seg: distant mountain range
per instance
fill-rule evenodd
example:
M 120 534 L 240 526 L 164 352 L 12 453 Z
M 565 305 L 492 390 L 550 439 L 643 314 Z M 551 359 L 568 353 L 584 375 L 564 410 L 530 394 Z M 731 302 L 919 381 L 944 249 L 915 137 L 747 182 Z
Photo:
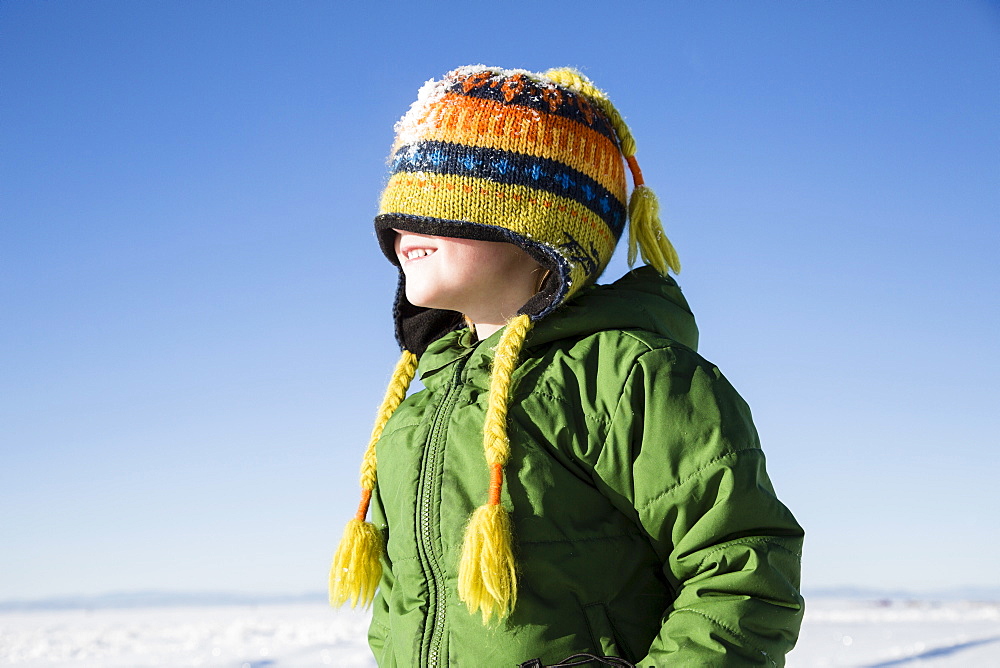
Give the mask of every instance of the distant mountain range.
M 0 612 L 84 609 L 119 609 L 161 607 L 206 606 L 249 606 L 306 603 L 321 603 L 327 600 L 326 593 L 320 592 L 290 595 L 234 593 L 230 592 L 187 592 L 135 591 L 131 592 L 116 592 L 97 595 L 63 596 L 38 599 L 0 601 Z M 917 592 L 894 589 L 882 589 L 845 586 L 841 587 L 807 588 L 803 591 L 806 598 L 835 598 L 860 600 L 902 600 L 947 601 L 963 600 L 1000 602 L 1000 586 L 969 586 L 929 592 Z
M 188 592 L 134 591 L 132 592 L 115 592 L 97 595 L 65 596 L 26 600 L 0 601 L 0 611 L 58 610 L 67 609 L 117 609 L 159 607 L 208 606 L 246 606 L 280 604 L 323 602 L 327 600 L 327 594 L 320 592 L 292 595 L 258 594 L 246 594 L 227 592 Z
M 972 600 L 977 601 L 1000 601 L 1000 586 L 984 585 L 986 586 L 966 586 L 937 590 L 920 592 L 898 589 L 885 589 L 848 586 L 817 588 L 804 588 L 803 593 L 807 599 L 811 597 L 819 598 L 868 599 L 876 600 L 880 599 L 938 601 Z

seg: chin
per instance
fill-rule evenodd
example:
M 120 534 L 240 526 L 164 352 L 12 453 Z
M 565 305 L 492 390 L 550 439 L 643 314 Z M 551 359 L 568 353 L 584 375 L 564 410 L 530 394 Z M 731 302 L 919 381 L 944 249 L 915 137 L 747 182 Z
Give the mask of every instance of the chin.
M 426 281 L 424 276 L 418 276 L 412 277 L 408 275 L 405 290 L 406 298 L 413 306 L 463 312 L 463 308 L 469 305 L 469 290 L 462 284 L 438 279 Z
M 435 297 L 433 293 L 429 294 L 425 292 L 417 290 L 406 290 L 406 299 L 413 305 L 419 307 L 428 308 L 447 309 L 447 306 L 443 306 L 440 299 Z

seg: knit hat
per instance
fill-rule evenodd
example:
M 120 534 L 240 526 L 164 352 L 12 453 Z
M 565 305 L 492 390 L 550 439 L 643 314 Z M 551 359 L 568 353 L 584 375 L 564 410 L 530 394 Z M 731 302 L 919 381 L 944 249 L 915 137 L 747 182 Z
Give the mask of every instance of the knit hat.
M 504 327 L 495 353 L 484 431 L 484 454 L 492 474 L 487 503 L 474 512 L 467 527 L 459 571 L 459 595 L 472 612 L 481 610 L 485 624 L 494 613 L 504 618 L 516 601 L 516 581 L 509 516 L 501 503 L 503 468 L 509 456 L 506 422 L 513 373 L 530 327 L 598 278 L 608 263 L 628 221 L 630 265 L 638 254 L 662 274 L 680 271 L 676 252 L 662 231 L 655 194 L 643 184 L 631 132 L 607 96 L 575 69 L 553 69 L 543 74 L 470 65 L 425 83 L 407 114 L 396 125 L 396 139 L 389 159 L 390 174 L 374 224 L 381 248 L 390 262 L 400 266 L 394 250 L 395 229 L 430 235 L 514 243 L 549 272 L 540 289 Z M 379 411 L 361 471 L 362 500 L 356 517 L 350 521 L 334 559 L 329 583 L 332 604 L 371 602 L 380 577 L 381 534 L 365 517 L 376 480 L 375 446 L 386 422 L 405 397 L 419 357 L 433 340 L 465 324 L 461 313 L 414 306 L 405 296 L 405 276 L 400 268 L 394 311 L 396 336 L 403 352 Z M 633 176 L 633 193 L 626 200 L 625 164 Z

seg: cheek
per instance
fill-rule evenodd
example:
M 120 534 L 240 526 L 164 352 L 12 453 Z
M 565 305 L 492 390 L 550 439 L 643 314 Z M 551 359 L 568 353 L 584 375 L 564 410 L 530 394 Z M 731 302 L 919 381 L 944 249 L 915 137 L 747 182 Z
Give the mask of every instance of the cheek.
M 490 258 L 491 266 L 493 266 L 497 272 L 510 277 L 516 277 L 529 274 L 539 266 L 534 260 L 523 251 L 513 246 L 506 245 Z
M 484 273 L 496 273 L 503 274 L 516 265 L 519 254 L 518 250 L 509 244 L 503 243 L 482 242 L 469 246 L 464 246 L 460 249 L 462 253 L 462 265 L 472 271 Z
M 446 274 L 456 282 L 464 282 L 475 279 L 491 261 L 490 253 L 486 250 L 475 246 L 457 245 L 446 250 L 446 256 L 442 258 L 444 262 L 441 268 L 446 269 Z

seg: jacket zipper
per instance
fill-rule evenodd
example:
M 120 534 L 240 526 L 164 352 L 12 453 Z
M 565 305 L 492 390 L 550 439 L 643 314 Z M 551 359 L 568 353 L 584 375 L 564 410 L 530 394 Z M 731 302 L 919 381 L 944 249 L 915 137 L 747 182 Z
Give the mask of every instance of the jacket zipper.
M 418 553 L 428 577 L 430 635 L 426 644 L 426 666 L 433 668 L 439 665 L 441 645 L 445 631 L 447 597 L 443 582 L 443 576 L 432 529 L 432 514 L 437 505 L 434 500 L 438 495 L 436 481 L 444 438 L 450 417 L 461 386 L 459 378 L 467 360 L 466 356 L 457 362 L 450 386 L 434 415 L 430 434 L 425 446 L 418 496 L 419 517 L 418 538 Z

